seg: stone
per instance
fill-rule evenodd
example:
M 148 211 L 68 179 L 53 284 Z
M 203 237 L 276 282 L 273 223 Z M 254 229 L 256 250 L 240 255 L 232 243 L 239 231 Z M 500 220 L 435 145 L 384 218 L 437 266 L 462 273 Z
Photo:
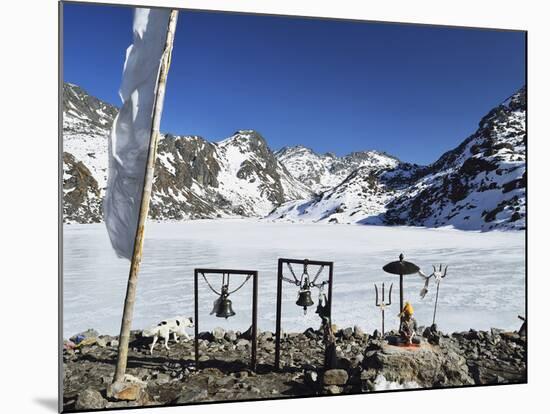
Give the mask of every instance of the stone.
M 219 341 L 223 340 L 225 335 L 225 331 L 224 329 L 220 327 L 217 327 L 213 329 L 212 334 L 213 338 L 218 341 Z
M 94 345 L 97 344 L 97 338 L 95 337 L 88 337 L 83 339 L 76 345 L 80 348 L 81 348 Z
M 98 337 L 97 339 L 96 337 L 96 343 L 99 347 L 104 348 L 107 346 L 107 341 L 106 339 L 102 337 Z
M 227 341 L 231 342 L 235 342 L 237 340 L 237 336 L 235 332 L 231 330 L 227 330 L 224 337 Z
M 208 398 L 208 394 L 207 390 L 203 389 L 189 389 L 183 388 L 180 396 L 175 403 L 179 404 L 183 404 L 195 402 L 202 401 Z
M 72 336 L 73 337 L 69 338 L 71 341 L 77 344 L 83 339 L 92 337 L 95 338 L 99 336 L 99 334 L 96 330 L 92 329 L 87 329 L 89 330 L 84 331 Z
M 154 376 L 154 380 L 158 385 L 167 383 L 171 381 L 171 379 L 170 375 L 163 373 L 159 373 Z
M 309 339 L 317 339 L 317 334 L 314 329 L 310 327 L 311 328 L 306 329 L 303 334 Z
M 107 386 L 107 397 L 111 399 L 126 401 L 134 401 L 139 399 L 142 395 L 144 391 L 141 384 L 130 382 L 116 382 Z
M 102 409 L 106 407 L 107 401 L 103 397 L 100 392 L 91 388 L 88 388 L 83 391 L 79 393 L 75 404 L 75 409 L 79 410 Z
M 350 340 L 353 335 L 353 328 L 349 327 L 347 327 L 341 331 L 341 336 L 346 340 Z
M 343 388 L 336 385 L 325 386 L 324 389 L 325 393 L 331 395 L 337 395 L 342 393 L 343 389 Z
M 372 337 L 376 339 L 381 339 L 382 337 L 382 335 L 376 328 L 373 332 Z
M 377 374 L 383 375 L 388 381 L 401 383 L 414 382 L 422 387 L 472 385 L 474 382 L 469 373 L 465 358 L 450 346 L 441 347 L 423 344 L 418 347 L 413 348 L 388 345 L 384 345 L 378 350 L 374 349 L 365 353 L 365 358 L 363 362 L 363 368 L 376 370 Z
M 111 347 L 117 348 L 119 345 L 119 341 L 116 339 L 114 339 L 110 341 L 108 345 Z
M 200 332 L 197 336 L 199 340 L 206 341 L 212 341 L 214 338 L 211 332 Z
M 355 325 L 353 329 L 353 335 L 357 338 L 359 339 L 364 337 L 365 336 L 365 332 L 362 329 L 362 328 L 357 325 Z
M 250 345 L 250 341 L 245 339 L 240 339 L 236 342 L 236 346 L 239 347 L 245 347 Z
M 340 369 L 332 369 L 324 372 L 323 377 L 323 385 L 344 385 L 347 383 L 349 376 L 346 370 Z
M 306 370 L 304 373 L 304 383 L 309 386 L 312 387 L 316 387 L 318 383 L 318 375 L 316 371 L 310 370 Z

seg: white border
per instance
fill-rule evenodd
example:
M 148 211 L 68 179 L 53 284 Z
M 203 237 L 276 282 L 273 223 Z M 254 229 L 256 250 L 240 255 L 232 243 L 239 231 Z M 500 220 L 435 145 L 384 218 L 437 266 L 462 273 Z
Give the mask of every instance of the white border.
M 57 390 L 57 118 L 57 2 L 53 0 L 12 1 L 2 5 L 0 82 L 2 89 L 0 100 L 2 118 L 1 157 L 1 255 L 0 313 L 2 324 L 0 347 L 2 358 L 2 400 L 0 406 L 3 412 L 55 412 Z M 544 2 L 524 2 L 504 0 L 462 1 L 395 0 L 391 1 L 221 0 L 142 0 L 141 4 L 234 11 L 471 26 L 528 30 L 529 156 L 529 385 L 523 385 L 398 393 L 221 405 L 167 408 L 135 411 L 141 413 L 209 413 L 215 410 L 227 412 L 279 414 L 283 410 L 312 412 L 401 410 L 426 413 L 503 412 L 526 412 L 537 405 L 546 406 L 549 334 L 548 329 L 548 296 L 550 276 L 547 263 L 548 207 L 548 107 L 550 74 L 548 44 L 550 36 Z

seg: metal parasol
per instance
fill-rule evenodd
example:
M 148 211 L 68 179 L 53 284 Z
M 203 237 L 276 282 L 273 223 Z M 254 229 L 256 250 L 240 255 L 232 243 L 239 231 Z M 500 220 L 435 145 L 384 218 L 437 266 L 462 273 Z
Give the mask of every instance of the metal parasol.
M 400 276 L 399 280 L 400 290 L 400 312 L 402 312 L 404 307 L 403 292 L 403 276 L 417 273 L 421 269 L 413 263 L 403 260 L 404 256 L 402 252 L 399 256 L 399 261 L 391 262 L 382 267 L 384 271 L 391 274 L 395 274 Z

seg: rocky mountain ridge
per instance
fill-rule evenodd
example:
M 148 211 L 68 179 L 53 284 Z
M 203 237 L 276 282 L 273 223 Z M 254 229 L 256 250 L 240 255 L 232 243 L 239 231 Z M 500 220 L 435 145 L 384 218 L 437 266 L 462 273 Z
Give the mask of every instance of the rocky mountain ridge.
M 526 92 L 523 88 L 483 117 L 476 132 L 428 166 L 405 163 L 390 155 L 376 151 L 355 152 L 342 157 L 331 154 L 318 154 L 304 146 L 286 147 L 273 153 L 265 139 L 256 131 L 242 130 L 219 142 L 210 142 L 199 136 L 179 136 L 163 133 L 159 144 L 150 217 L 157 220 L 179 220 L 227 217 L 252 217 L 289 221 L 427 226 L 432 227 L 451 225 L 457 228 L 470 230 L 521 229 L 525 228 L 525 146 Z M 105 192 L 110 128 L 118 109 L 88 94 L 77 85 L 65 84 L 63 100 L 64 221 L 70 223 L 102 222 L 101 202 Z
M 311 190 L 293 177 L 277 159 L 262 136 L 255 131 L 243 130 L 220 142 L 210 142 L 198 136 L 178 136 L 163 133 L 159 142 L 150 210 L 150 218 L 158 220 L 174 220 L 242 216 L 263 217 L 277 205 L 293 200 L 311 197 Z M 92 97 L 76 85 L 64 84 L 63 136 L 64 140 L 64 218 L 66 222 L 89 223 L 102 221 L 101 201 L 105 193 L 108 159 L 108 139 L 117 109 Z
M 274 210 L 268 218 L 276 220 L 395 225 L 407 225 L 433 227 L 448 226 L 468 230 L 525 229 L 526 143 L 525 121 L 526 117 L 526 90 L 522 87 L 518 92 L 493 109 L 481 119 L 477 131 L 452 150 L 445 153 L 435 162 L 427 166 L 404 163 L 394 158 L 354 169 L 343 181 L 312 199 L 288 203 Z M 302 180 L 316 180 L 316 174 L 303 167 L 297 172 L 302 175 Z M 284 161 L 292 166 L 289 170 L 295 171 L 294 165 L 300 165 L 297 157 L 289 160 L 288 153 L 283 153 Z

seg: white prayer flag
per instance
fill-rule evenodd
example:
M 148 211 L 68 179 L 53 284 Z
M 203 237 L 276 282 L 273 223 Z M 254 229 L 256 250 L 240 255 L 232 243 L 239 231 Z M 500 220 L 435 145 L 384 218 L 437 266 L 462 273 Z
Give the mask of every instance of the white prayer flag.
M 128 47 L 119 94 L 123 103 L 119 113 L 114 122 L 109 141 L 109 164 L 107 188 L 103 204 L 106 227 L 113 247 L 119 257 L 123 257 L 131 260 L 139 214 L 152 129 L 153 112 L 155 104 L 160 65 L 165 48 L 170 13 L 170 9 L 157 9 L 137 8 L 134 13 L 133 30 L 133 44 Z M 162 105 L 161 101 L 156 105 Z

